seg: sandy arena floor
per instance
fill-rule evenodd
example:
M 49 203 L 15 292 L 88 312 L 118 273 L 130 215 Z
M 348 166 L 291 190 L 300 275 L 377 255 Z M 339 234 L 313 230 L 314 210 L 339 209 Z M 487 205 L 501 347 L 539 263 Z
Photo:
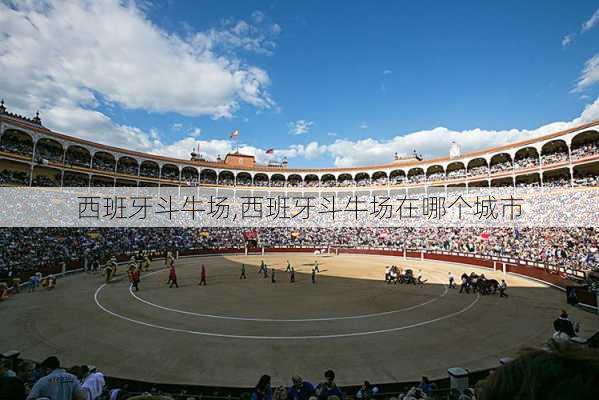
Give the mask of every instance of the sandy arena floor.
M 291 375 L 298 374 L 313 382 L 321 381 L 324 369 L 335 369 L 340 384 L 356 384 L 366 380 L 381 382 L 417 380 L 422 376 L 444 377 L 448 367 L 458 366 L 473 369 L 495 366 L 501 357 L 514 355 L 522 346 L 543 344 L 552 334 L 552 323 L 563 307 L 582 325 L 581 336 L 587 336 L 599 330 L 599 318 L 566 305 L 563 292 L 523 278 L 507 276 L 509 298 L 463 294 L 446 287 L 448 271 L 458 278 L 462 272 L 484 272 L 486 276 L 501 279 L 503 274 L 465 266 L 440 262 L 404 260 L 399 257 L 351 255 L 318 258 L 322 269 L 313 285 L 309 274 L 316 256 L 289 253 L 265 255 L 267 266 L 276 268 L 276 283 L 257 274 L 261 256 L 239 256 L 186 258 L 176 262 L 180 288 L 169 289 L 166 284 L 168 272 L 163 268 L 163 260 L 153 263 L 152 270 L 143 275 L 139 292 L 130 292 L 123 267 L 112 283 L 104 285 L 101 275 L 79 274 L 60 280 L 56 289 L 20 295 L 0 304 L 1 337 L 0 350 L 19 349 L 24 357 L 40 360 L 55 353 L 66 365 L 92 363 L 109 375 L 158 382 L 237 386 L 253 386 L 261 374 L 271 374 L 275 385 L 289 382 Z M 392 263 L 422 271 L 428 283 L 422 286 L 388 285 L 382 282 L 385 266 Z M 287 259 L 296 268 L 296 283 L 291 284 L 285 271 Z M 198 287 L 202 262 L 208 269 L 208 287 Z M 247 280 L 239 280 L 241 262 L 247 265 Z

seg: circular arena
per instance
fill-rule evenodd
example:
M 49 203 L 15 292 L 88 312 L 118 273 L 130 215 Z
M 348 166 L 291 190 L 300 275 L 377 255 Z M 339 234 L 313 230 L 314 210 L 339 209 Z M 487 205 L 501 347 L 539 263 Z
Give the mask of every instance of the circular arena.
M 273 383 L 284 384 L 294 373 L 315 381 L 324 367 L 337 370 L 339 385 L 355 385 L 366 379 L 381 383 L 419 379 L 423 375 L 436 378 L 446 376 L 448 368 L 458 366 L 473 370 L 497 367 L 500 358 L 513 356 L 524 346 L 542 346 L 554 332 L 550 323 L 564 306 L 564 293 L 546 284 L 523 276 L 466 264 L 383 255 L 353 254 L 318 256 L 311 253 L 279 252 L 254 255 L 235 254 L 182 257 L 176 261 L 179 288 L 167 285 L 169 273 L 162 260 L 154 260 L 148 271 L 143 272 L 138 292 L 131 289 L 124 264 L 109 284 L 99 273 L 79 273 L 60 280 L 56 289 L 13 298 L 0 309 L 3 325 L 2 346 L 23 349 L 22 357 L 41 360 L 49 354 L 57 354 L 67 366 L 88 358 L 107 375 L 136 380 L 166 383 L 246 387 L 255 384 L 257 370 L 272 376 Z M 460 289 L 447 287 L 449 272 L 459 280 L 460 274 L 473 272 L 508 282 L 507 298 L 496 294 L 460 293 Z M 396 284 L 383 282 L 387 265 L 396 265 L 422 275 L 423 284 Z M 582 324 L 581 335 L 591 336 L 599 327 L 596 316 L 575 308 L 570 315 Z M 202 264 L 207 270 L 207 285 L 199 286 Z M 290 282 L 290 273 L 286 271 L 288 262 L 294 268 L 295 282 Z M 258 270 L 262 260 L 268 266 L 268 277 Z M 319 272 L 312 276 L 315 260 L 319 263 Z M 247 278 L 241 279 L 242 264 Z

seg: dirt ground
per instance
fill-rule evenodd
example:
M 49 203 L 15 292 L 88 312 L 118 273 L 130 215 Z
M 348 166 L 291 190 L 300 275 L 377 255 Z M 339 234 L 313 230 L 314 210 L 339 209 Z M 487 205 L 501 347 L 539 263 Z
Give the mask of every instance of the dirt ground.
M 186 258 L 175 261 L 180 288 L 169 288 L 166 284 L 168 273 L 161 260 L 154 262 L 151 271 L 143 274 L 139 292 L 130 292 L 123 266 L 111 284 L 104 285 L 101 275 L 80 274 L 59 280 L 56 290 L 20 294 L 0 304 L 1 323 L 0 350 L 18 349 L 24 357 L 40 360 L 50 355 L 58 355 L 65 365 L 93 364 L 108 375 L 157 382 L 236 386 L 253 386 L 261 374 L 270 374 L 275 385 L 288 383 L 292 375 L 298 374 L 315 383 L 320 381 L 325 369 L 335 369 L 339 384 L 358 384 L 365 380 L 382 383 L 420 379 L 423 374 L 433 378 L 446 376 L 448 367 L 458 366 L 474 370 L 497 365 L 500 358 L 514 355 L 524 346 L 542 345 L 552 334 L 552 321 L 566 308 L 574 320 L 581 322 L 581 336 L 588 336 L 599 330 L 599 317 L 567 306 L 562 292 L 530 280 L 487 270 L 434 261 L 417 261 L 387 256 L 347 255 L 324 257 L 302 254 L 282 253 L 263 256 L 239 256 Z M 463 294 L 446 286 L 449 271 L 459 280 L 461 272 L 484 272 L 488 278 L 507 279 L 509 298 Z M 387 285 L 383 281 L 385 267 L 389 263 L 420 270 L 428 282 L 424 285 Z M 208 270 L 208 286 L 198 286 L 202 263 Z M 296 283 L 291 283 L 285 269 L 288 259 L 296 272 Z M 257 274 L 262 258 L 269 267 L 269 278 Z M 320 270 L 313 285 L 310 274 L 315 260 L 320 262 Z M 247 279 L 240 279 L 241 263 L 246 265 Z M 276 283 L 271 283 L 270 270 L 274 266 Z

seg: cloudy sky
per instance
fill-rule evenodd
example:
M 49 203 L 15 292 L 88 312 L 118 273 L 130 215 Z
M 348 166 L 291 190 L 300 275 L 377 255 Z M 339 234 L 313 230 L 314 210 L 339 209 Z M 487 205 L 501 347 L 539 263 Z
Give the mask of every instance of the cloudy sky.
M 45 125 L 58 131 L 103 143 L 186 159 L 196 145 L 209 160 L 234 148 L 228 134 L 238 128 L 240 150 L 256 155 L 260 162 L 287 156 L 292 166 L 347 166 L 390 161 L 394 152 L 410 153 L 414 148 L 428 157 L 447 154 L 450 142 L 455 139 L 467 151 L 538 135 L 599 119 L 599 12 L 596 1 L 411 2 L 273 1 L 64 1 L 0 1 L 0 93 L 11 111 L 31 115 L 39 108 Z M 274 156 L 264 154 L 267 148 L 275 148 Z

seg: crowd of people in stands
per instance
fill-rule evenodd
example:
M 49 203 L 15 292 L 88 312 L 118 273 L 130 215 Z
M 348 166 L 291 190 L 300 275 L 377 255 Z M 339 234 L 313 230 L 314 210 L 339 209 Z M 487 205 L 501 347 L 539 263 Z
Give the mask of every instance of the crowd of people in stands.
M 548 165 L 567 161 L 568 159 L 568 155 L 567 151 L 565 152 L 558 152 L 550 154 L 544 155 L 542 157 L 542 162 L 544 165 Z
M 423 228 L 332 228 L 255 228 L 261 247 L 291 247 L 296 246 L 320 248 L 324 246 L 344 248 L 367 247 L 379 247 L 405 249 L 420 249 L 472 253 L 488 256 L 500 256 L 566 267 L 572 270 L 587 270 L 595 268 L 599 261 L 599 231 L 592 228 Z M 143 251 L 163 251 L 167 249 L 191 250 L 196 249 L 232 248 L 244 249 L 246 228 L 109 228 L 103 229 L 79 228 L 0 228 L 0 276 L 34 270 L 41 266 L 55 266 L 74 259 L 100 258 Z
M 599 154 L 599 142 L 595 142 L 586 144 L 576 148 L 573 148 L 571 152 L 571 159 L 574 160 L 593 156 Z
M 536 157 L 528 157 L 520 159 L 515 160 L 514 165 L 514 169 L 520 169 L 531 168 L 539 165 L 539 161 L 538 157 L 534 156 Z
M 17 185 L 29 185 L 29 174 L 23 171 L 17 171 L 5 169 L 0 173 L 0 185 L 6 184 Z
M 32 142 L 15 140 L 13 141 L 3 141 L 0 145 L 0 151 L 18 154 L 23 156 L 27 156 L 31 157 L 33 150 Z
M 326 370 L 320 383 L 314 384 L 297 375 L 291 377 L 288 385 L 274 386 L 269 375 L 262 375 L 255 386 L 237 397 L 222 392 L 212 396 L 223 399 L 278 400 L 344 400 L 348 399 L 367 400 L 415 400 L 419 399 L 440 400 L 477 400 L 536 399 L 553 400 L 576 399 L 594 399 L 599 397 L 599 352 L 594 345 L 583 346 L 561 341 L 550 340 L 545 348 L 539 349 L 523 349 L 518 357 L 491 371 L 487 377 L 469 383 L 473 386 L 463 389 L 440 387 L 425 376 L 418 384 L 405 385 L 403 390 L 387 392 L 366 380 L 359 388 L 340 387 L 336 383 L 336 376 L 334 370 Z M 52 356 L 39 363 L 12 358 L 0 359 L 0 400 L 198 400 L 212 395 L 190 393 L 185 389 L 166 389 L 147 383 L 143 391 L 130 389 L 129 384 L 114 383 L 94 366 L 82 365 L 64 369 L 57 357 Z M 557 321 L 563 324 L 564 320 L 560 317 Z

